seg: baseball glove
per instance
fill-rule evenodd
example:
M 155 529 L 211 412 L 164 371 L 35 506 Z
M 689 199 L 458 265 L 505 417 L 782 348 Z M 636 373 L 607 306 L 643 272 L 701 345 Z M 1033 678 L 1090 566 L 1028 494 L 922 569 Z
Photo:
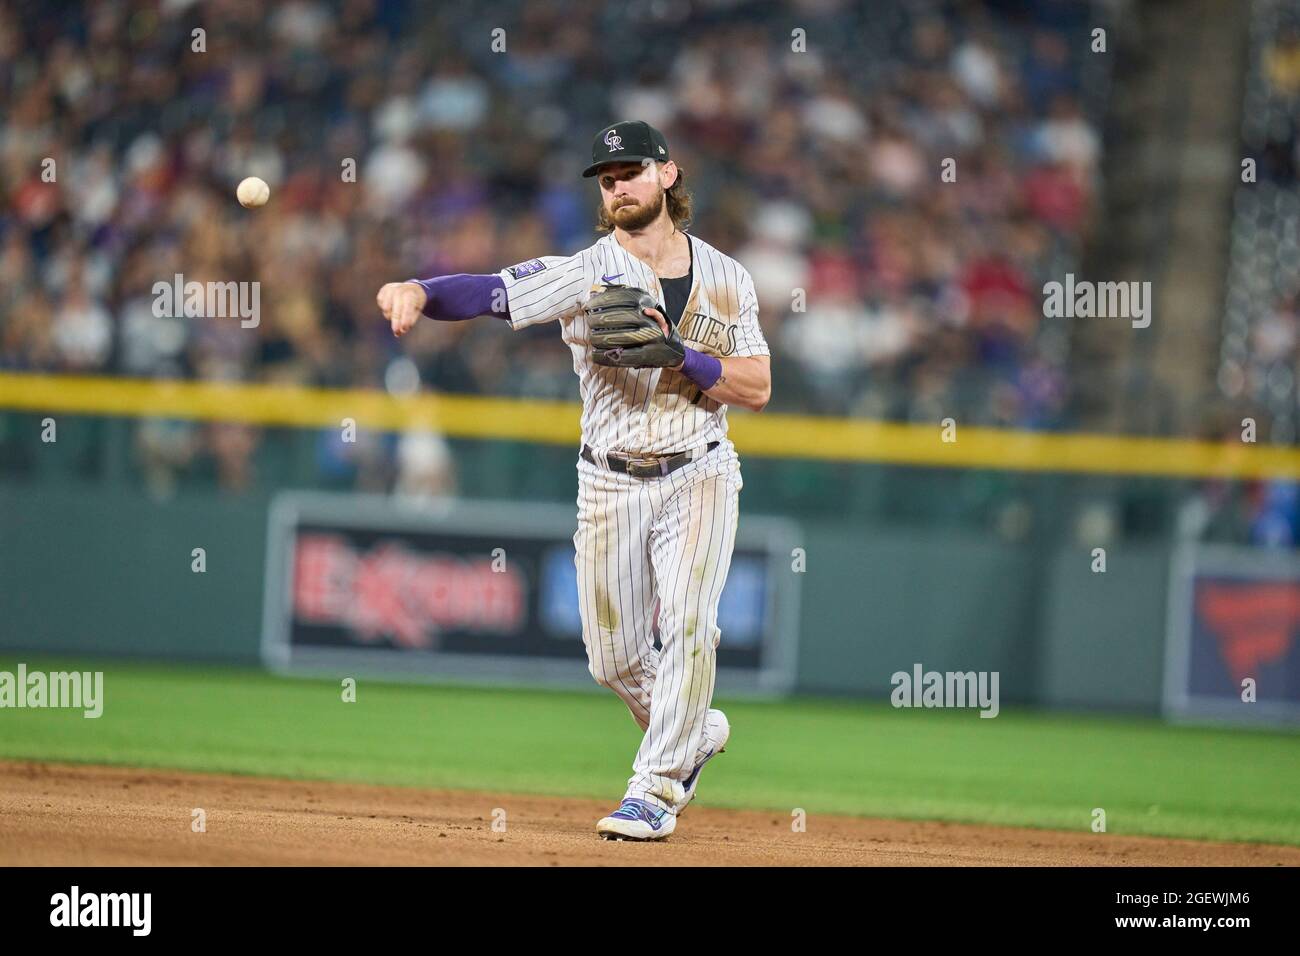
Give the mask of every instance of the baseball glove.
M 589 299 L 583 309 L 589 328 L 593 362 L 598 365 L 617 367 L 675 367 L 684 361 L 685 346 L 676 328 L 669 323 L 670 334 L 666 337 L 655 318 L 643 313 L 644 308 L 655 308 L 663 315 L 664 310 L 649 294 L 637 288 L 621 285 L 607 285 Z

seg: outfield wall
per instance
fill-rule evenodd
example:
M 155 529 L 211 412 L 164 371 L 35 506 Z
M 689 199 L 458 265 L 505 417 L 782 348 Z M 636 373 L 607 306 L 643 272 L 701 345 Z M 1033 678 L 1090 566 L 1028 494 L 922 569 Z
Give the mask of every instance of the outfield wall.
M 927 670 L 999 670 L 1004 702 L 1152 710 L 1160 703 L 1168 550 L 1161 547 L 1109 547 L 1107 574 L 1092 573 L 1088 549 L 1000 541 L 993 535 L 971 530 L 890 528 L 811 518 L 803 522 L 807 568 L 802 577 L 796 688 L 802 692 L 887 697 L 891 674 L 920 662 Z M 0 483 L 0 647 L 10 650 L 113 655 L 250 664 L 259 660 L 268 496 L 257 491 L 236 497 L 202 493 L 159 503 L 134 489 Z M 204 548 L 206 572 L 191 571 L 192 549 Z
M 1200 532 L 1210 541 L 1238 541 L 1254 482 L 1300 480 L 1300 449 L 1180 439 L 1028 432 L 963 425 L 953 432 L 935 425 L 767 414 L 736 414 L 731 429 L 743 461 L 742 517 L 768 515 L 798 524 L 807 565 L 799 577 L 797 691 L 886 698 L 897 670 L 997 671 L 1005 703 L 1158 711 L 1165 673 L 1182 661 L 1230 703 L 1244 674 L 1265 673 L 1276 687 L 1300 654 L 1300 571 L 1260 582 L 1263 612 L 1232 581 L 1205 582 L 1222 619 L 1185 628 L 1198 642 L 1194 652 L 1167 643 L 1172 551 L 1188 506 L 1213 500 L 1225 522 Z M 573 507 L 578 413 L 573 403 L 423 393 L 403 399 L 380 392 L 0 373 L 0 649 L 256 663 L 262 638 L 268 507 L 280 490 L 348 492 L 364 483 L 337 456 L 340 422 L 353 421 L 375 449 L 404 429 L 435 429 L 447 442 L 456 487 L 468 498 Z M 235 494 L 221 489 L 212 456 L 200 453 L 160 469 L 142 463 L 143 430 L 152 426 L 196 448 L 209 422 L 242 422 L 251 437 L 250 486 Z M 194 548 L 204 548 L 205 574 L 190 570 Z M 1098 545 L 1106 549 L 1104 574 L 1093 565 Z M 1300 702 L 1297 685 L 1279 696 Z M 57 418 L 57 443 L 44 437 Z

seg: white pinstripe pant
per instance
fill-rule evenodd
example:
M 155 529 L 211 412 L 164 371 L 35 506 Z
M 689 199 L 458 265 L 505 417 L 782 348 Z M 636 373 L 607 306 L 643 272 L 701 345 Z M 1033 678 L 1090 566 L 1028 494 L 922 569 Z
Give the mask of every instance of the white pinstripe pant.
M 577 577 L 584 641 L 593 678 L 619 695 L 644 733 L 626 794 L 671 809 L 685 797 L 682 781 L 690 774 L 703 749 L 705 717 L 713 694 L 718 640 L 717 607 L 730 565 L 738 517 L 738 494 L 743 485 L 733 443 L 724 439 L 715 449 L 665 477 L 641 479 L 614 472 L 579 459 L 578 527 L 575 538 Z M 661 651 L 653 649 L 652 627 L 657 606 Z

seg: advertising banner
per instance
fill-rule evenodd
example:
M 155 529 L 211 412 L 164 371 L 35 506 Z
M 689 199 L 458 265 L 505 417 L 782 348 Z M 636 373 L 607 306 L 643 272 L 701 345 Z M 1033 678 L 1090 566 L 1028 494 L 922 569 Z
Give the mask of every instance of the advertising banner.
M 263 655 L 269 667 L 290 673 L 373 674 L 420 679 L 455 677 L 501 682 L 590 682 L 582 640 L 574 557 L 575 512 L 571 507 L 514 502 L 421 501 L 366 496 L 286 493 L 273 501 L 269 526 Z M 791 549 L 797 546 L 797 529 L 788 522 L 745 515 L 740 522 L 730 571 L 719 605 L 718 687 L 725 693 L 787 691 L 793 682 L 799 575 L 791 571 Z
M 1273 722 L 1300 722 L 1300 560 L 1289 553 L 1242 547 L 1189 546 L 1176 553 L 1170 584 L 1169 623 L 1164 694 L 1165 710 L 1169 716 L 1227 718 Z

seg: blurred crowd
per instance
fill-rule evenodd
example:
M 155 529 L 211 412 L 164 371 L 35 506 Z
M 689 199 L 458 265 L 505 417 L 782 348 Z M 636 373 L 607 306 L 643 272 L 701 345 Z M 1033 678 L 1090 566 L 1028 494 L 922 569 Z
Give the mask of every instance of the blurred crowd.
M 1217 378 L 1220 393 L 1232 402 L 1246 405 L 1226 405 L 1223 413 L 1209 420 L 1209 437 L 1228 441 L 1242 441 L 1244 426 L 1258 418 L 1258 433 L 1252 440 L 1293 446 L 1300 434 L 1297 373 L 1300 372 L 1300 238 L 1295 223 L 1300 219 L 1300 3 L 1297 0 L 1260 0 L 1251 6 L 1249 67 L 1242 107 L 1242 154 L 1255 162 L 1254 177 L 1245 177 L 1236 190 L 1223 329 Z M 1231 543 L 1248 543 L 1264 547 L 1300 547 L 1300 485 L 1292 480 L 1208 481 L 1183 514 L 1184 529 L 1190 536 Z M 1250 418 L 1226 413 L 1226 408 L 1258 409 Z
M 774 353 L 773 409 L 931 421 L 953 414 L 965 422 L 1044 429 L 1069 425 L 1068 336 L 1042 324 L 1041 284 L 1076 264 L 1096 209 L 1101 143 L 1087 96 L 1088 3 L 1060 1 L 804 0 L 783 5 L 729 0 L 482 2 L 462 4 L 338 0 L 46 3 L 0 2 L 0 369 L 298 383 L 334 387 L 426 389 L 576 399 L 576 378 L 553 325 L 511 333 L 498 322 L 424 323 L 399 343 L 378 316 L 373 296 L 384 281 L 452 272 L 490 272 L 539 255 L 572 253 L 594 241 L 595 190 L 579 176 L 594 130 L 619 118 L 645 118 L 665 131 L 696 200 L 696 234 L 739 259 L 755 275 L 763 325 Z M 153 285 L 179 274 L 187 281 L 261 282 L 261 322 L 156 315 Z M 271 203 L 251 212 L 235 203 L 234 185 L 253 174 L 271 183 Z M 225 441 L 236 461 L 256 439 Z M 416 460 L 446 458 L 426 448 Z

